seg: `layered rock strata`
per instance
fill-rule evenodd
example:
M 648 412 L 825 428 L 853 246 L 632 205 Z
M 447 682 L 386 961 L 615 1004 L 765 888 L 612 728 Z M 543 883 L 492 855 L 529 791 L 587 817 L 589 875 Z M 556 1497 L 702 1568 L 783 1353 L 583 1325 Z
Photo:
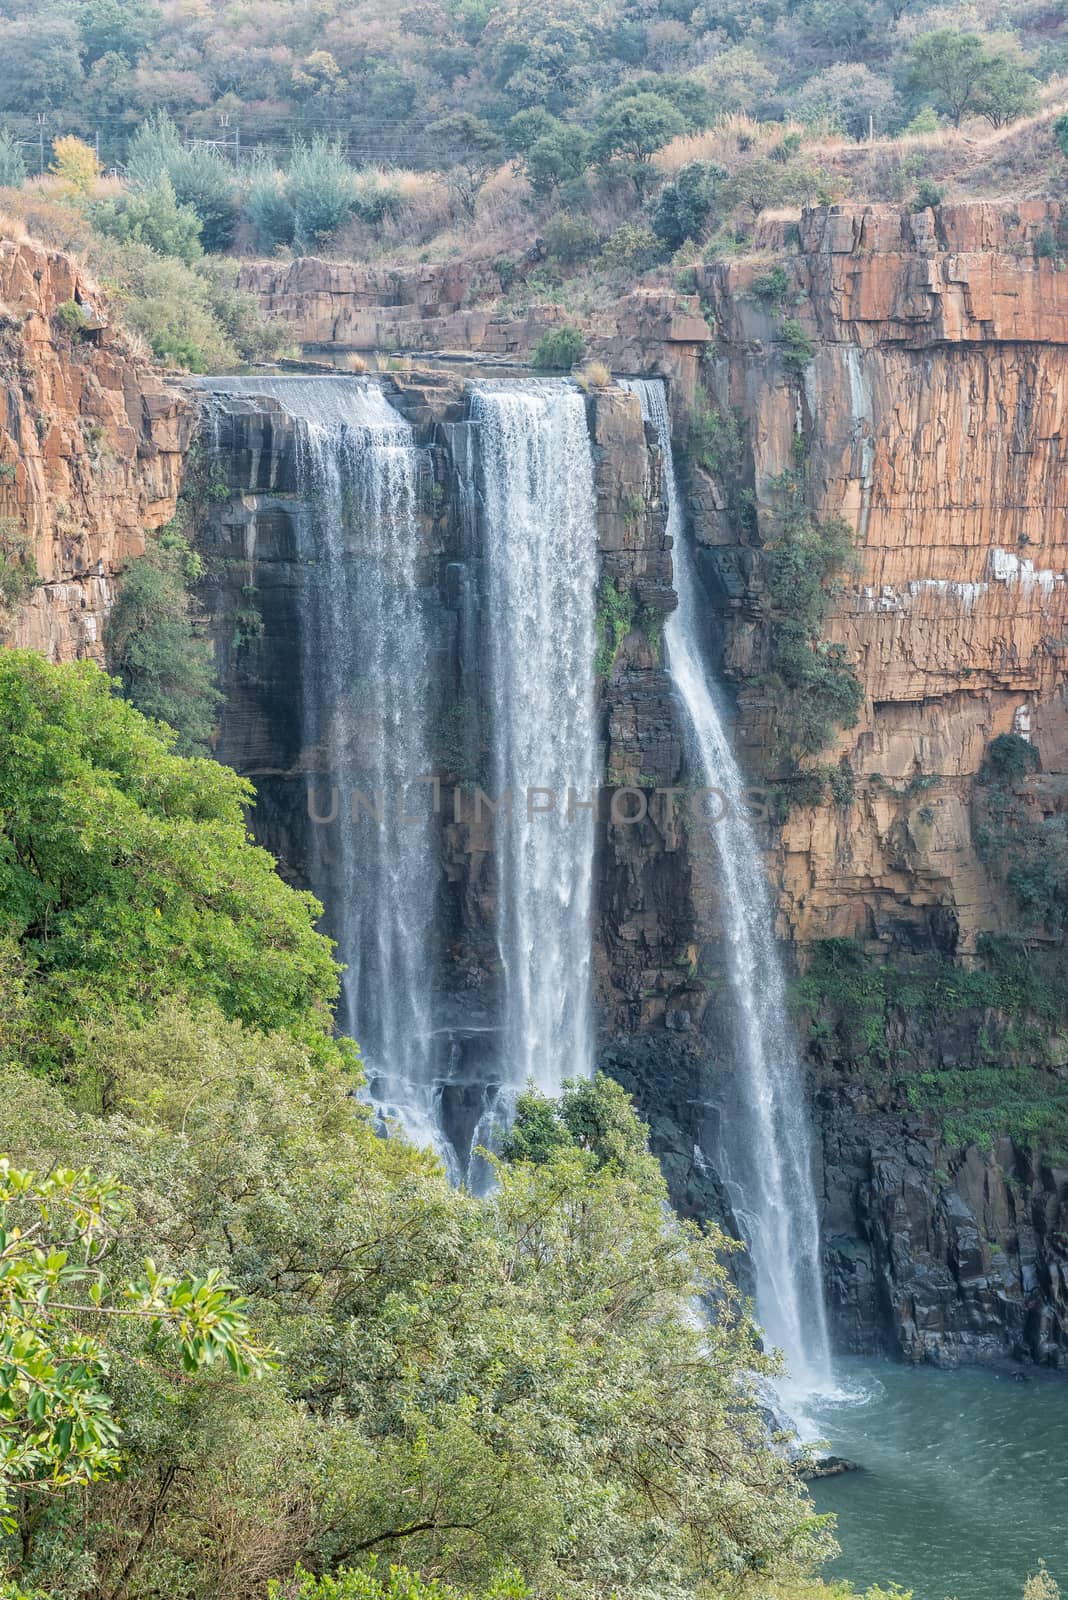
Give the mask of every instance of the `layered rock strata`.
M 103 658 L 103 631 L 117 573 L 144 550 L 145 530 L 159 527 L 174 515 L 184 456 L 193 428 L 193 408 L 143 359 L 110 333 L 102 292 L 66 255 L 23 242 L 0 239 L 0 531 L 9 559 L 33 562 L 38 580 L 15 614 L 2 618 L 6 642 L 34 648 L 54 659 Z

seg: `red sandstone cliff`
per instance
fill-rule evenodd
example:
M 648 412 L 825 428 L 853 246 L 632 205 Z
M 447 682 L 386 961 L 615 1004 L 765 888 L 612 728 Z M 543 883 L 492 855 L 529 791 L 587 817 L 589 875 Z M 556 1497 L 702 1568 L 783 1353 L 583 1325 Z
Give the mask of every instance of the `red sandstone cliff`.
M 173 516 L 183 460 L 192 430 L 192 409 L 150 366 L 110 333 L 101 291 L 66 254 L 0 237 L 0 528 L 9 542 L 31 549 L 40 582 L 16 614 L 0 617 L 0 636 L 6 643 L 32 647 L 56 660 L 87 656 L 102 660 L 102 634 L 116 572 L 143 551 L 145 529 L 161 526 Z M 55 316 L 56 308 L 74 300 L 84 306 L 91 324 L 85 332 L 67 332 Z
M 1015 729 L 1036 741 L 1047 774 L 1068 774 L 1068 721 L 1064 693 L 1068 646 L 1068 273 L 1056 252 L 1063 225 L 1060 205 L 1031 201 L 1022 205 L 962 204 L 912 216 L 896 206 L 856 206 L 806 214 L 785 261 L 791 289 L 778 309 L 753 291 L 770 264 L 766 257 L 704 269 L 722 346 L 715 387 L 745 418 L 762 524 L 771 521 L 769 484 L 795 461 L 800 439 L 813 503 L 822 514 L 840 512 L 857 532 L 861 572 L 847 579 L 831 608 L 827 635 L 850 650 L 866 694 L 861 720 L 824 759 L 848 755 L 858 777 L 857 801 L 850 807 L 821 806 L 794 813 L 782 833 L 782 909 L 795 937 L 886 936 L 938 913 L 958 924 L 965 952 L 984 928 L 997 928 L 999 911 L 971 842 L 968 812 L 969 787 L 992 737 Z M 743 583 L 727 633 L 727 670 L 740 678 L 757 667 L 761 625 Z M 814 343 L 814 359 L 799 378 L 781 360 L 782 315 L 799 317 Z M 767 746 L 775 709 L 749 694 L 742 713 L 746 740 Z M 696 532 L 711 545 L 724 546 L 735 538 L 709 497 Z M 759 240 L 782 255 L 785 231 L 779 223 Z

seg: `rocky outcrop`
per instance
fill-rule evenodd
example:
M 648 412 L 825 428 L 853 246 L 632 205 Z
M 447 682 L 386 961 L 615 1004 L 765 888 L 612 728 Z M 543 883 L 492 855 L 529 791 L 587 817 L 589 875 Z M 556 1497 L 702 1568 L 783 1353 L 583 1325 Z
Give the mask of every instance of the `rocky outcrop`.
M 0 619 L 6 642 L 36 649 L 54 659 L 103 658 L 103 630 L 116 572 L 144 550 L 145 530 L 162 525 L 174 515 L 184 455 L 192 432 L 193 410 L 151 367 L 110 334 L 101 290 L 66 255 L 26 243 L 0 239 L 0 534 L 9 557 L 34 564 L 38 580 L 15 615 Z M 79 307 L 65 326 L 58 308 Z
M 267 316 L 286 322 L 295 341 L 311 350 L 331 349 L 343 361 L 344 351 L 378 355 L 422 352 L 526 363 L 541 335 L 575 319 L 555 302 L 536 302 L 520 313 L 492 305 L 501 288 L 495 274 L 466 263 L 427 264 L 404 272 L 300 257 L 291 263 L 253 262 L 242 268 L 239 284 L 257 296 Z M 672 379 L 681 395 L 690 400 L 694 397 L 700 353 L 713 337 L 695 296 L 642 288 L 581 319 L 591 355 L 620 373 L 658 373 Z

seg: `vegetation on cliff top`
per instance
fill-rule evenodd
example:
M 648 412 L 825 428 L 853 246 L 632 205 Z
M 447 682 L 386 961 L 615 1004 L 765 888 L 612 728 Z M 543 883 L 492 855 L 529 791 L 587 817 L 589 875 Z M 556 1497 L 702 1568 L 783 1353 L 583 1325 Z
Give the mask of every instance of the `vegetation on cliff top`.
M 357 9 L 329 0 L 312 14 L 268 0 L 253 15 L 224 0 L 163 6 L 155 0 L 49 0 L 45 7 L 12 0 L 0 10 L 0 41 L 10 68 L 0 93 L 0 205 L 50 245 L 82 247 L 125 302 L 125 319 L 161 359 L 201 370 L 277 350 L 277 340 L 212 264 L 221 254 L 325 252 L 361 261 L 472 260 L 469 297 L 525 305 L 553 298 L 578 316 L 649 271 L 668 284 L 677 268 L 747 247 L 761 210 L 856 195 L 928 203 L 938 191 L 984 192 L 1027 167 L 1026 191 L 1060 193 L 1063 164 L 1053 125 L 1067 49 L 1063 20 L 970 11 L 949 17 L 940 5 L 879 0 L 763 0 L 755 6 L 671 6 L 653 16 L 636 0 L 463 3 L 416 12 L 383 0 Z M 976 138 L 975 119 L 996 133 L 988 151 Z

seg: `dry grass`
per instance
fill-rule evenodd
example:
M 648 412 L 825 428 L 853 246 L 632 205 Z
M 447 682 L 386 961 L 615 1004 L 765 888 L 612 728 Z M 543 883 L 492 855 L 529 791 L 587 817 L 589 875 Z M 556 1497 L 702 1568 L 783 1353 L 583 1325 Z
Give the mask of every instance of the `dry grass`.
M 811 130 L 802 124 L 791 121 L 782 123 L 759 122 L 744 113 L 730 113 L 720 118 L 702 133 L 677 137 L 654 156 L 655 166 L 667 176 L 673 176 L 683 165 L 696 160 L 711 161 L 731 169 L 746 161 L 766 155 L 789 134 L 796 133 L 805 138 L 811 138 Z
M 21 218 L 0 211 L 0 240 L 20 244 L 29 243 L 30 236 Z M 7 197 L 12 191 L 0 189 L 0 201 L 6 203 Z
M 604 363 L 594 360 L 587 361 L 582 369 L 574 374 L 576 380 L 585 391 L 609 387 L 612 383 L 612 377 L 610 369 Z

